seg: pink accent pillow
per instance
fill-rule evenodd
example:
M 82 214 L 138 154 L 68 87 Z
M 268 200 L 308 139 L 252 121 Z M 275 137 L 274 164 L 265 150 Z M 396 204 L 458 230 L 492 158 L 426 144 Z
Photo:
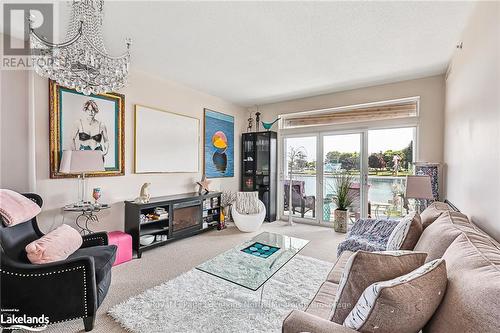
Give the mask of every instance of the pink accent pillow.
M 36 203 L 21 194 L 11 190 L 5 189 L 0 189 L 0 213 L 6 226 L 12 226 L 30 220 L 38 214 L 40 213 L 41 209 Z
M 74 229 L 67 225 L 64 224 L 53 230 L 39 239 L 34 241 L 27 245 L 25 249 L 27 253 L 27 256 L 31 263 L 36 264 L 43 264 L 63 260 L 80 248 L 83 242 L 81 235 Z

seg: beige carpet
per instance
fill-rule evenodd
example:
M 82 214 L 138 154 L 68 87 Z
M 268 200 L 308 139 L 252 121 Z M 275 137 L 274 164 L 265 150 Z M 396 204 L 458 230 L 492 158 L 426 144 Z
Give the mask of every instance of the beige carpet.
M 264 223 L 262 228 L 257 233 L 241 233 L 233 225 L 222 231 L 209 231 L 196 236 L 177 241 L 143 253 L 142 259 L 135 259 L 130 262 L 114 267 L 111 287 L 106 299 L 99 309 L 97 315 L 95 329 L 91 332 L 102 333 L 127 332 L 106 314 L 109 308 L 147 289 L 167 281 L 193 268 L 199 264 L 263 231 L 279 233 L 310 240 L 309 244 L 301 251 L 301 255 L 308 256 L 331 262 L 335 261 L 337 245 L 344 239 L 345 235 L 337 233 L 330 228 L 301 224 L 295 224 L 291 227 L 282 222 Z M 50 326 L 45 332 L 59 332 L 63 333 L 84 332 L 82 319 Z

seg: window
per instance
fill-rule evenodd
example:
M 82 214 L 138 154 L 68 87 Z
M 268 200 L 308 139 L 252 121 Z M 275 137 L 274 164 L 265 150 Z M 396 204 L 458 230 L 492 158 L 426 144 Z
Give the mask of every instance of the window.
M 401 100 L 366 104 L 315 111 L 302 112 L 283 116 L 283 129 L 316 126 L 320 126 L 368 122 L 393 119 L 397 119 L 417 117 L 418 104 L 419 98 L 410 98 Z

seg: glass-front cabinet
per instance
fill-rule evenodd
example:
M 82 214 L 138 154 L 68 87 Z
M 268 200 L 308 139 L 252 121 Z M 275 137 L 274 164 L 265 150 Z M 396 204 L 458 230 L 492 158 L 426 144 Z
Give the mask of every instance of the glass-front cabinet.
M 242 134 L 242 170 L 241 187 L 242 191 L 257 191 L 259 195 L 259 199 L 264 202 L 266 209 L 266 221 L 274 221 L 276 217 L 277 181 L 277 132 L 268 131 L 260 132 L 246 133 Z

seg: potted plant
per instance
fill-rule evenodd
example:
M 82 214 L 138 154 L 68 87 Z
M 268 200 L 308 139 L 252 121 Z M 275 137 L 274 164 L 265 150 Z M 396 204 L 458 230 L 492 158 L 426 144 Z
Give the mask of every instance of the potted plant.
M 346 173 L 336 175 L 334 180 L 332 201 L 335 204 L 336 208 L 334 212 L 334 230 L 338 232 L 347 233 L 347 225 L 349 217 L 349 208 L 352 204 L 354 199 L 354 195 L 350 190 L 353 184 L 353 177 Z

